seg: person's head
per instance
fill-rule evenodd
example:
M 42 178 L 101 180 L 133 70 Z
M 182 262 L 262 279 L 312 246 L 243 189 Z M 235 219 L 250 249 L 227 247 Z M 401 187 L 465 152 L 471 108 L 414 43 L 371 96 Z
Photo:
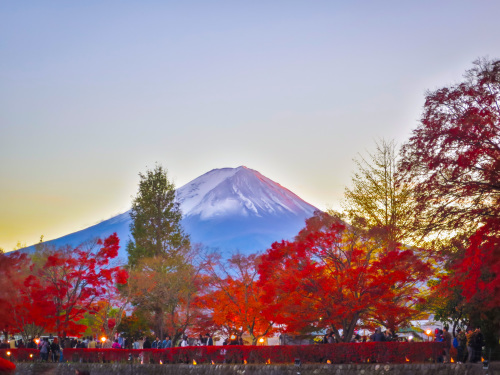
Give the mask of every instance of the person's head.
M 444 331 L 448 332 L 449 330 L 449 326 L 447 325 L 446 324 L 443 328 Z
M 205 335 L 206 337 L 210 337 L 210 333 L 207 332 Z
M 461 333 L 463 331 L 459 328 L 457 328 L 457 333 Z

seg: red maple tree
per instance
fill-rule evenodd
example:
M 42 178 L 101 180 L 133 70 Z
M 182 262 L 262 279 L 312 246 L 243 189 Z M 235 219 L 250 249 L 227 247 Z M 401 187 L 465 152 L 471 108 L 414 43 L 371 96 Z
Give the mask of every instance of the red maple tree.
M 445 278 L 441 288 L 448 289 L 458 287 L 467 303 L 473 303 L 476 310 L 480 310 L 484 311 L 490 309 L 500 308 L 500 219 L 492 219 L 479 229 L 476 232 L 469 240 L 469 245 L 465 251 L 463 257 L 459 258 L 452 267 L 450 275 Z
M 1 326 L 0 328 L 3 332 L 5 337 L 8 337 L 8 333 L 16 333 L 20 331 L 16 322 L 12 307 L 15 302 L 18 298 L 19 292 L 22 288 L 23 281 L 26 276 L 24 270 L 28 269 L 29 261 L 27 255 L 17 251 L 6 253 L 0 252 L 0 318 Z
M 398 247 L 388 250 L 381 242 L 357 232 L 355 228 L 349 227 L 323 213 L 318 213 L 306 222 L 306 227 L 293 242 L 284 241 L 273 245 L 262 257 L 259 283 L 265 292 L 264 301 L 267 307 L 263 313 L 278 324 L 283 325 L 289 333 L 310 330 L 332 329 L 337 341 L 349 342 L 356 328 L 378 324 L 393 328 L 406 322 L 417 313 L 413 306 L 419 301 L 418 289 L 432 273 L 430 265 L 411 250 Z
M 423 235 L 431 233 L 448 233 L 453 236 L 462 231 L 470 236 L 486 219 L 500 216 L 500 60 L 479 60 L 474 63 L 475 67 L 467 72 L 464 82 L 427 93 L 424 109 L 420 125 L 414 131 L 408 143 L 403 146 L 401 171 L 405 176 L 405 182 L 411 185 L 416 203 L 416 225 L 423 231 Z
M 199 297 L 197 302 L 199 306 L 209 311 L 210 319 L 214 326 L 229 334 L 236 333 L 248 333 L 252 340 L 252 344 L 256 346 L 258 339 L 274 332 L 273 320 L 263 315 L 264 306 L 262 300 L 263 290 L 257 285 L 258 279 L 258 269 L 260 262 L 260 257 L 254 254 L 249 255 L 235 254 L 226 261 L 222 261 L 220 256 L 213 257 L 207 263 L 206 268 L 208 275 L 205 279 L 205 285 L 208 292 Z M 202 319 L 203 324 L 211 324 Z
M 127 271 L 117 266 L 111 266 L 109 261 L 118 255 L 119 241 L 117 235 L 113 234 L 103 241 L 99 240 L 89 246 L 84 245 L 73 249 L 69 247 L 52 252 L 44 252 L 36 255 L 30 269 L 30 274 L 24 282 L 25 292 L 34 302 L 31 307 L 31 314 L 36 315 L 46 323 L 46 329 L 55 331 L 59 337 L 65 338 L 69 335 L 78 335 L 85 331 L 86 327 L 78 322 L 87 311 L 92 311 L 93 302 L 95 301 L 116 283 L 124 283 L 127 279 Z M 18 307 L 20 312 L 25 307 L 21 303 Z

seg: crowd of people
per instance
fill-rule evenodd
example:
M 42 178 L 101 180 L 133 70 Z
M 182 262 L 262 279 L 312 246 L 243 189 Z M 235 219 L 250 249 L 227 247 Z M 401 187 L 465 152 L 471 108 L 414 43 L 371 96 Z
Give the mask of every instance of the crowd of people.
M 356 333 L 352 338 L 350 342 L 354 343 L 375 342 L 399 341 L 399 337 L 395 333 L 388 329 L 383 332 L 379 326 L 372 335 L 366 336 L 362 336 Z M 336 339 L 332 330 L 329 330 L 323 337 L 321 343 L 325 344 L 330 343 L 344 342 L 344 337 L 342 337 L 340 341 Z
M 471 362 L 473 363 L 481 361 L 482 353 L 482 348 L 484 345 L 484 337 L 479 327 L 474 330 L 470 328 L 465 331 L 463 331 L 459 328 L 453 341 L 453 345 L 457 350 L 457 357 L 459 362 Z
M 98 340 L 90 336 L 79 339 L 73 338 L 67 338 L 64 342 L 60 344 L 58 338 L 47 337 L 43 338 L 37 337 L 25 343 L 22 339 L 17 340 L 13 337 L 9 340 L 5 339 L 0 344 L 0 349 L 10 349 L 21 348 L 36 349 L 40 351 L 40 360 L 56 362 L 62 360 L 62 356 L 63 348 L 98 349 L 120 349 L 124 348 L 133 349 L 165 349 L 177 346 L 181 347 L 206 345 L 210 346 L 214 345 L 212 334 L 206 333 L 205 337 L 200 334 L 198 338 L 190 338 L 185 334 L 177 343 L 173 343 L 170 336 L 165 336 L 163 340 L 158 337 L 152 341 L 147 337 L 130 341 L 120 336 L 112 341 L 105 339 Z M 243 344 L 241 339 L 237 344 Z
M 167 349 L 172 347 L 203 346 L 210 346 L 214 345 L 213 337 L 209 332 L 202 336 L 191 338 L 184 334 L 181 339 L 174 343 L 169 335 L 165 336 L 162 341 L 158 336 L 153 341 L 146 337 L 130 341 L 120 336 L 112 341 L 107 339 L 97 340 L 90 336 L 79 339 L 69 337 L 65 342 L 60 344 L 58 338 L 35 338 L 25 343 L 22 339 L 16 341 L 12 336 L 10 340 L 5 339 L 0 345 L 0 349 L 27 348 L 40 350 L 40 357 L 42 361 L 51 361 L 56 362 L 62 360 L 62 354 L 63 348 L 84 348 L 95 349 L 106 348 L 119 349 L 123 348 L 136 349 Z M 453 340 L 447 325 L 441 329 L 436 328 L 434 334 L 434 341 L 444 343 L 444 349 L 441 359 L 444 363 L 451 362 L 451 352 L 452 345 L 457 351 L 456 361 L 462 363 L 469 362 L 474 363 L 481 360 L 484 337 L 479 327 L 474 330 L 470 328 L 465 331 L 458 328 Z M 388 328 L 384 333 L 379 326 L 371 336 L 362 336 L 355 334 L 351 342 L 361 343 L 366 342 L 376 342 L 399 341 L 399 337 Z M 242 335 L 238 334 L 225 339 L 222 345 L 244 345 Z M 329 330 L 323 337 L 320 343 L 334 343 L 338 342 L 335 337 L 333 331 Z

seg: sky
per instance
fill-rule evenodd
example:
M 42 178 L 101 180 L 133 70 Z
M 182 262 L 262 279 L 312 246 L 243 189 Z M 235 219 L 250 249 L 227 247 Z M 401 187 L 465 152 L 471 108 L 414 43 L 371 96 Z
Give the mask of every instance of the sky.
M 29 245 L 38 242 L 42 234 L 46 241 L 83 229 L 129 209 L 139 181 L 138 173 L 162 164 L 178 188 L 213 168 L 248 166 L 279 183 L 320 209 L 339 208 L 345 188 L 349 186 L 355 169 L 353 159 L 374 150 L 376 140 L 383 139 L 404 143 L 418 124 L 427 91 L 459 82 L 478 57 L 500 58 L 500 2 L 491 0 L 351 1 L 303 1 L 285 0 L 263 1 L 150 1 L 53 1 L 26 0 L 0 2 L 0 247 L 8 252 L 19 243 Z

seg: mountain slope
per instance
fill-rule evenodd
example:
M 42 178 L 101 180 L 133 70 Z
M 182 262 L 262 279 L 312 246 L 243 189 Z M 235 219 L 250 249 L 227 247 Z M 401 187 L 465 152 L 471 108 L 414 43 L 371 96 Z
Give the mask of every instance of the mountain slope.
M 183 215 L 182 225 L 191 238 L 191 242 L 214 248 L 226 255 L 236 251 L 244 253 L 263 251 L 276 241 L 293 238 L 304 225 L 305 219 L 313 215 L 316 208 L 307 203 L 290 191 L 254 170 L 245 167 L 215 169 L 195 179 L 177 190 L 177 196 Z M 46 242 L 57 247 L 65 245 L 77 246 L 83 242 L 98 237 L 104 237 L 116 232 L 121 240 L 120 259 L 127 260 L 125 247 L 130 237 L 130 210 L 86 229 Z M 35 248 L 31 246 L 24 251 L 31 251 Z

